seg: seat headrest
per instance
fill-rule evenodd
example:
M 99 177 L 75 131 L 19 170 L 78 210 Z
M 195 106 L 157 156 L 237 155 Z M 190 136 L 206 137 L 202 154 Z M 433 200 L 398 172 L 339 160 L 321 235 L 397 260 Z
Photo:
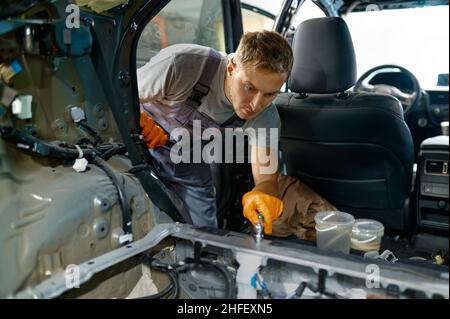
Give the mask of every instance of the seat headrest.
M 293 43 L 294 62 L 292 72 L 289 81 L 289 87 L 293 92 L 302 93 L 336 93 L 344 91 L 353 86 L 356 80 L 356 63 L 354 49 L 350 33 L 344 19 L 337 17 L 326 17 L 307 20 L 299 25 L 294 36 Z

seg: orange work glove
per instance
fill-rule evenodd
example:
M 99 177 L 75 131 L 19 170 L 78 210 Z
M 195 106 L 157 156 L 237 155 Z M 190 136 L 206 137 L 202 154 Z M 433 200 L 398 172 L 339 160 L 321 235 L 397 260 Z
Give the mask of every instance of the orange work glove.
M 261 223 L 261 221 L 264 225 L 264 231 L 267 235 L 272 233 L 272 222 L 280 216 L 283 210 L 283 202 L 278 198 L 256 190 L 245 193 L 242 199 L 243 209 L 243 215 L 253 223 L 251 224 Z M 258 214 L 262 214 L 263 220 L 259 218 Z
M 140 126 L 142 130 L 142 134 L 146 142 L 148 148 L 155 148 L 163 145 L 167 142 L 168 138 L 167 134 L 159 125 L 154 122 L 153 118 L 149 115 L 142 109 L 140 112 Z

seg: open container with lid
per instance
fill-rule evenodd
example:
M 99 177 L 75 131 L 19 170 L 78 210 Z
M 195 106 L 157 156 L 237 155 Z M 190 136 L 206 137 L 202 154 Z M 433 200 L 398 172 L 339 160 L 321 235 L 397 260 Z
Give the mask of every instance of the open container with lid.
M 382 236 L 384 235 L 384 226 L 379 222 L 375 220 L 367 219 L 357 219 L 354 224 L 352 228 L 351 241 L 351 248 L 355 250 L 364 251 L 379 251 L 381 243 Z
M 353 224 L 355 220 L 353 216 L 347 213 L 338 211 L 323 211 L 325 212 L 320 212 L 315 215 L 316 228 L 316 239 L 318 249 L 336 251 L 345 253 L 349 253 L 350 249 L 350 237 Z

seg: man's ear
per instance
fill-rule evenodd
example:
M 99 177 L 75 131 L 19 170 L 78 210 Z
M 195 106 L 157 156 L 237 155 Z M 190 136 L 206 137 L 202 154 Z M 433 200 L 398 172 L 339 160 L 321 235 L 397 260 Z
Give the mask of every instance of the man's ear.
M 235 71 L 236 67 L 236 65 L 233 59 L 234 58 L 230 58 L 227 62 L 227 67 L 226 67 L 228 75 L 231 76 L 234 71 Z

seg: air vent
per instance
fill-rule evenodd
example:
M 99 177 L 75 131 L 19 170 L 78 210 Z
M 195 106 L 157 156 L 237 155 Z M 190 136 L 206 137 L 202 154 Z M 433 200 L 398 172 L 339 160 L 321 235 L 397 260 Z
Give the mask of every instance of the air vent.
M 440 160 L 426 160 L 425 165 L 425 174 L 432 175 L 447 175 L 448 177 L 448 161 Z

